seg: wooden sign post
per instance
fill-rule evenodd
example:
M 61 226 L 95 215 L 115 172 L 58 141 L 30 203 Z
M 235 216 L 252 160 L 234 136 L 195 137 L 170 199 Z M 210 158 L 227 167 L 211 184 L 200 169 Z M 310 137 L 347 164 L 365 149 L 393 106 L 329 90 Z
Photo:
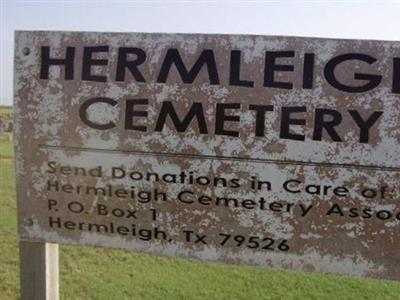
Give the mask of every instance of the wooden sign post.
M 17 193 L 23 293 L 38 293 L 38 299 L 57 298 L 57 266 L 52 264 L 58 257 L 55 243 L 118 248 L 148 253 L 230 263 L 373 278 L 400 280 L 400 118 L 400 42 L 231 35 L 66 32 L 16 32 L 15 63 L 15 81 Z

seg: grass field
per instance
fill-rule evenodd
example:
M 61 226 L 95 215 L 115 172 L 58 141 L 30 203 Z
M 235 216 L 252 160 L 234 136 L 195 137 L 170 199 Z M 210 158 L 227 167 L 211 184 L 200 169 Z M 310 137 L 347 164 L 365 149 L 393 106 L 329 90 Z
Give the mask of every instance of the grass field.
M 9 158 L 13 157 L 12 132 L 0 132 L 0 158 Z M 1 120 L 6 124 L 12 122 L 12 108 L 10 107 L 4 106 L 0 106 L 0 120 Z
M 166 258 L 115 250 L 86 247 L 60 246 L 60 261 L 61 299 L 103 299 L 107 300 L 120 299 L 169 299 L 173 300 L 184 299 L 260 299 L 305 300 L 341 299 L 346 300 L 400 300 L 400 284 L 386 281 L 364 280 L 328 275 L 307 274 L 276 270 L 263 269 L 196 262 L 180 259 Z M 12 148 L 9 142 L 3 141 L 0 148 L 0 300 L 18 299 L 19 295 L 18 248 L 17 246 L 14 160 L 7 157 L 13 157 Z
M 4 133 L 0 133 L 0 159 L 3 158 L 12 158 L 14 157 L 12 139 L 12 134 L 7 132 L 2 132 Z

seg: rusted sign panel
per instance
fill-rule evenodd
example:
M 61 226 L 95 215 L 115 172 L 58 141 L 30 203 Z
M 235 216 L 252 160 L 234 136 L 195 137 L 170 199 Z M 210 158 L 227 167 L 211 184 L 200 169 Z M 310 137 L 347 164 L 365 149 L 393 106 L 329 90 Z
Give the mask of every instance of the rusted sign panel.
M 213 261 L 400 280 L 400 42 L 337 40 L 309 38 L 263 36 L 52 32 L 16 32 L 15 93 L 19 231 L 21 239 L 117 248 Z

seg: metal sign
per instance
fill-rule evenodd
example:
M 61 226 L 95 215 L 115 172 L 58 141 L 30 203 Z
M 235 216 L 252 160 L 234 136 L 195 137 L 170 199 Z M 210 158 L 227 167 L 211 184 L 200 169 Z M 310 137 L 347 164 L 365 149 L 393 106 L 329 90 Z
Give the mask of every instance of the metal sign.
M 15 66 L 16 150 L 17 164 L 19 231 L 21 240 L 120 248 L 157 254 L 231 263 L 400 280 L 400 42 L 233 35 L 121 33 L 66 32 L 16 32 Z

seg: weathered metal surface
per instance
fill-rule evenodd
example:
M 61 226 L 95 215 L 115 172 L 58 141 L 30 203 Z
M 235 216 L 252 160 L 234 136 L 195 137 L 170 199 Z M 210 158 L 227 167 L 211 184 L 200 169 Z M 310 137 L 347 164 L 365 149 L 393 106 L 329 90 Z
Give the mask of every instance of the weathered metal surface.
M 24 240 L 121 248 L 158 254 L 232 263 L 378 278 L 400 280 L 400 96 L 397 90 L 400 68 L 393 59 L 400 56 L 400 42 L 395 42 L 259 36 L 56 32 L 17 32 L 15 54 L 15 124 L 18 192 L 19 235 Z M 158 81 L 167 49 L 177 48 L 187 69 L 191 68 L 204 49 L 212 50 L 218 73 L 218 83 L 211 82 L 205 65 L 191 83 L 183 83 L 175 65 L 171 67 L 165 84 Z M 325 79 L 326 64 L 333 58 L 348 53 L 357 53 L 377 58 L 373 64 L 352 59 L 338 65 L 334 75 L 347 86 L 362 86 L 369 80 L 354 79 L 354 73 L 381 75 L 382 79 L 378 86 L 366 92 L 347 92 L 334 87 Z M 118 50 L 122 47 L 135 47 L 145 51 L 146 60 L 137 67 L 146 82 L 138 82 L 127 68 L 123 81 L 116 81 Z M 200 131 L 196 117 L 183 132 L 178 132 L 170 116 L 160 122 L 160 109 L 169 100 L 182 121 L 194 102 L 202 103 L 207 130 Z M 294 65 L 294 71 L 275 71 L 274 81 L 294 83 L 291 89 L 264 86 L 266 51 L 295 51 L 294 57 L 276 58 L 275 65 Z M 43 47 L 50 47 L 50 58 L 66 58 L 67 47 L 75 47 L 73 80 L 65 80 L 65 67 L 50 66 L 49 75 L 40 77 Z M 343 117 L 334 129 L 342 141 L 336 141 L 324 128 L 321 140 L 315 137 L 316 109 L 334 109 Z M 93 59 L 107 59 L 107 65 L 91 66 L 91 74 L 106 75 L 106 82 L 82 80 L 83 47 L 108 46 L 108 50 L 93 54 Z M 282 138 L 282 107 L 304 106 L 307 112 L 294 113 L 290 118 L 305 119 L 306 125 L 290 125 L 290 133 L 306 136 L 301 140 Z M 224 115 L 237 115 L 239 120 L 225 120 L 224 129 L 239 132 L 237 137 L 217 133 L 217 103 L 238 103 L 240 108 L 226 110 Z M 232 50 L 240 50 L 240 80 L 254 81 L 253 87 L 232 85 L 229 70 Z M 383 112 L 368 131 L 368 141 L 360 142 L 360 129 L 348 110 L 355 110 L 365 120 L 375 112 Z M 83 112 L 87 119 L 97 124 L 115 123 L 115 127 L 103 130 L 93 128 L 83 121 L 79 112 L 88 100 L 96 97 L 113 99 L 116 103 L 95 103 Z M 262 136 L 256 136 L 256 111 L 249 105 L 273 105 L 273 111 L 266 111 Z M 148 104 L 135 105 L 131 110 L 146 111 L 148 116 L 134 116 L 126 121 L 127 99 L 148 99 Z M 312 88 L 304 83 L 305 53 L 314 53 Z M 125 127 L 127 123 L 146 127 L 146 132 Z M 257 180 L 265 182 L 260 189 L 251 184 Z M 156 132 L 157 121 L 166 126 Z M 127 55 L 129 60 L 139 59 L 137 55 Z M 284 182 L 292 180 L 285 189 Z

